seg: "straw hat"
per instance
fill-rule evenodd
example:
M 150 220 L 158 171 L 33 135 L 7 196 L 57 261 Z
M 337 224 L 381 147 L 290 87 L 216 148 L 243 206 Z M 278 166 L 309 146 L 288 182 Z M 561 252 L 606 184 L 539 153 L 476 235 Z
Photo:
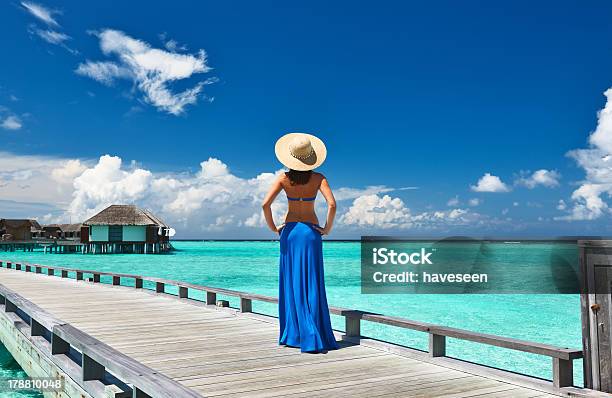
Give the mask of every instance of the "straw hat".
M 275 152 L 278 159 L 283 165 L 291 169 L 301 171 L 313 170 L 318 167 L 324 162 L 327 152 L 325 145 L 321 139 L 313 135 L 304 133 L 289 133 L 279 138 L 275 145 Z

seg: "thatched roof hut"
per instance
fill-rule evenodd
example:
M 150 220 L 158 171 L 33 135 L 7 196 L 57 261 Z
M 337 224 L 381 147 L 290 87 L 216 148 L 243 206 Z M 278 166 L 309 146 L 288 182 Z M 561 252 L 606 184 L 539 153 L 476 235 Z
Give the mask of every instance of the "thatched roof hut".
M 111 205 L 83 223 L 84 228 L 81 234 L 81 241 L 84 243 L 109 243 L 136 244 L 140 243 L 153 244 L 165 243 L 169 241 L 169 237 L 170 227 L 159 218 L 148 211 L 139 208 L 133 205 Z
M 121 225 L 146 226 L 169 227 L 163 221 L 149 211 L 141 209 L 133 205 L 111 205 L 94 216 L 84 222 L 83 225 L 87 226 L 102 225 Z
M 0 219 L 0 236 L 5 235 L 10 236 L 12 240 L 31 240 L 32 236 L 32 230 L 40 229 L 40 226 L 37 221 L 33 220 L 25 219 Z

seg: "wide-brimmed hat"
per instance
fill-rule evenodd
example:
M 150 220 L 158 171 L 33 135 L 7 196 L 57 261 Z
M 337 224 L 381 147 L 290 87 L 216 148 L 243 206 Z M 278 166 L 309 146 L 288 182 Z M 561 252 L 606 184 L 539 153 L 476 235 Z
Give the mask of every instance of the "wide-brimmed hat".
M 327 153 L 325 145 L 321 139 L 313 135 L 304 133 L 289 133 L 279 138 L 275 145 L 275 152 L 278 159 L 282 164 L 290 169 L 301 171 L 313 170 L 321 165 L 325 160 Z

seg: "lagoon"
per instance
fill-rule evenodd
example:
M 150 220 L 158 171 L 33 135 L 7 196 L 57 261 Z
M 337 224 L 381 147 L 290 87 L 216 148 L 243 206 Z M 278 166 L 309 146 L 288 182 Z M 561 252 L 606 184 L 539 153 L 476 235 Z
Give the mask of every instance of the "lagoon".
M 580 301 L 578 294 L 362 294 L 360 282 L 360 243 L 325 241 L 324 245 L 327 294 L 330 305 L 353 308 L 464 329 L 573 348 L 581 348 Z M 188 281 L 194 283 L 274 296 L 278 295 L 278 241 L 179 241 L 172 243 L 177 250 L 167 255 L 126 255 L 53 254 L 13 252 L 0 252 L 0 259 L 4 260 L 136 274 Z M 550 358 L 448 338 L 447 351 L 449 356 L 510 370 L 525 372 L 531 375 L 551 379 Z M 555 242 L 513 244 L 493 243 L 486 248 L 496 260 L 511 268 L 520 265 L 523 270 L 538 263 L 549 261 L 555 249 Z M 427 334 L 365 322 L 361 328 L 364 334 L 423 350 L 427 349 Z M 277 309 L 271 304 L 253 302 L 254 311 L 275 315 Z M 574 363 L 576 385 L 581 385 L 582 364 L 579 359 Z M 344 326 L 341 318 L 332 316 L 334 327 L 341 330 Z M 239 304 L 229 297 L 232 306 Z

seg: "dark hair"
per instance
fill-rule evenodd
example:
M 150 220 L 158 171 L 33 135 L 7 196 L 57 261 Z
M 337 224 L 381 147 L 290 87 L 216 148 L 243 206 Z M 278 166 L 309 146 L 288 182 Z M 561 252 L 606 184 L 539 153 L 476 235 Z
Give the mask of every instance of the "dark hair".
M 288 178 L 290 181 L 291 185 L 304 185 L 308 183 L 312 174 L 312 170 L 304 171 L 300 171 L 291 169 L 287 172 L 285 172 L 285 174 Z

